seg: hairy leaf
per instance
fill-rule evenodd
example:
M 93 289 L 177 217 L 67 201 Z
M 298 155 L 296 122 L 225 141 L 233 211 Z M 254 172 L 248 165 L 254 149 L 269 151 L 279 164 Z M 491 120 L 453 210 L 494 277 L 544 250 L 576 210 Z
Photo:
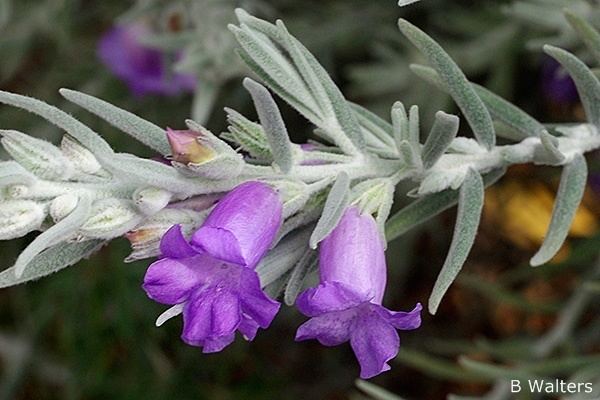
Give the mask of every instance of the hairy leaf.
M 458 191 L 454 190 L 448 190 L 436 193 L 421 197 L 397 212 L 386 222 L 386 239 L 389 242 L 395 239 L 444 211 L 456 205 L 458 198 Z M 492 171 L 484 176 L 484 183 L 486 187 L 492 185 L 502 177 L 507 170 L 501 168 Z
M 439 111 L 435 115 L 435 120 L 433 125 L 422 150 L 422 155 L 423 165 L 425 169 L 431 168 L 445 152 L 452 141 L 456 136 L 459 126 L 459 117 Z
M 310 247 L 313 249 L 334 230 L 341 218 L 349 202 L 349 187 L 350 181 L 349 177 L 345 172 L 341 172 L 332 186 L 325 203 L 323 211 L 310 238 Z
M 398 23 L 401 31 L 427 58 L 439 75 L 441 79 L 448 88 L 448 91 L 464 114 L 472 129 L 475 136 L 484 147 L 489 150 L 495 145 L 495 133 L 490 114 L 484 104 L 468 81 L 464 74 L 456 64 L 444 50 L 430 37 L 421 30 L 404 19 L 400 19 Z
M 0 273 L 0 288 L 12 286 L 40 278 L 70 266 L 87 257 L 101 248 L 105 242 L 101 240 L 91 240 L 89 241 L 70 243 L 65 242 L 55 245 L 36 255 L 29 263 L 28 267 L 21 276 L 17 278 L 14 266 L 5 270 Z
M 275 164 L 280 168 L 283 173 L 289 173 L 293 165 L 293 160 L 292 145 L 286 128 L 276 103 L 266 88 L 253 80 L 246 78 L 244 81 L 245 88 L 250 92 L 262 126 L 265 133 L 271 149 L 271 153 L 274 159 Z
M 551 259 L 559 250 L 567 236 L 572 222 L 578 207 L 582 199 L 587 179 L 587 167 L 585 159 L 582 155 L 576 155 L 572 162 L 568 164 L 564 167 L 552 214 L 552 218 L 542 246 L 530 261 L 531 266 L 538 266 L 545 263 Z
M 479 173 L 470 168 L 459 194 L 457 220 L 449 252 L 436 281 L 435 285 L 429 300 L 429 310 L 431 314 L 435 314 L 444 295 L 456 278 L 462 267 L 473 245 L 479 224 L 484 200 L 484 183 Z
M 598 128 L 600 125 L 600 81 L 585 64 L 573 54 L 557 47 L 546 45 L 543 50 L 555 59 L 567 70 L 574 81 L 586 113 L 588 120 Z
M 130 112 L 124 110 L 96 97 L 80 92 L 63 88 L 59 90 L 60 94 L 68 100 L 76 104 L 101 118 L 113 126 L 130 135 L 137 140 L 163 155 L 170 154 L 171 150 L 164 129 Z

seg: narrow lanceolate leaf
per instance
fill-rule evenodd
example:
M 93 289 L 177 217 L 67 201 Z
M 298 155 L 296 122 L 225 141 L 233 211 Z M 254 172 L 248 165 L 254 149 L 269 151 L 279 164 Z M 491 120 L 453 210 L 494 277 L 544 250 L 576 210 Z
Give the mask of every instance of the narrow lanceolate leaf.
M 578 92 L 585 110 L 588 121 L 596 126 L 600 126 L 600 81 L 584 63 L 574 55 L 562 49 L 550 45 L 546 45 L 543 50 L 558 61 L 568 72 L 575 82 Z
M 422 150 L 422 155 L 423 165 L 425 169 L 431 168 L 445 152 L 448 147 L 456 136 L 459 126 L 459 117 L 439 111 L 435 115 L 435 120 L 433 125 Z
M 312 249 L 316 249 L 317 245 L 330 234 L 337 225 L 341 218 L 349 202 L 349 187 L 350 181 L 349 177 L 345 172 L 341 172 L 332 186 L 325 203 L 322 214 L 310 238 L 309 244 Z
M 28 97 L 7 92 L 0 91 L 0 102 L 9 105 L 23 109 L 38 115 L 62 129 L 78 140 L 81 144 L 92 151 L 99 156 L 114 154 L 113 151 L 108 143 L 101 138 L 98 134 L 85 125 L 61 110 L 42 101 Z
M 387 241 L 389 242 L 412 230 L 415 227 L 429 220 L 444 211 L 454 206 L 458 202 L 459 193 L 455 190 L 445 190 L 445 191 L 432 194 L 419 198 L 393 215 L 387 222 L 385 232 Z M 484 183 L 486 187 L 491 185 L 498 181 L 504 174 L 506 170 L 502 168 L 491 171 L 484 176 Z
M 402 141 L 399 145 L 399 152 L 402 157 L 405 164 L 408 168 L 421 169 L 422 167 L 421 157 L 420 156 L 412 145 L 407 141 Z
M 567 164 L 564 168 L 554 206 L 551 221 L 543 243 L 539 250 L 530 261 L 531 266 L 538 266 L 547 262 L 558 252 L 563 243 L 566 238 L 577 209 L 582 199 L 587 179 L 587 167 L 585 159 L 582 155 L 576 155 L 571 163 Z
M 427 58 L 439 75 L 441 79 L 448 88 L 448 91 L 462 111 L 472 129 L 475 136 L 482 145 L 489 150 L 495 145 L 495 134 L 493 125 L 490 114 L 484 104 L 468 81 L 464 74 L 446 52 L 430 37 L 422 31 L 404 19 L 400 19 L 398 23 L 401 31 Z
M 459 273 L 473 245 L 479 224 L 484 198 L 484 183 L 479 173 L 470 168 L 459 192 L 457 220 L 449 252 L 439 275 L 434 286 L 432 293 L 429 299 L 429 313 L 435 314 L 444 295 Z
M 500 121 L 512 129 L 518 135 L 517 139 L 522 140 L 531 136 L 538 136 L 541 131 L 545 129 L 542 124 L 525 112 L 513 104 L 478 84 L 471 83 L 476 92 L 487 108 L 493 119 Z M 416 64 L 410 65 L 410 69 L 420 77 L 442 90 L 449 92 L 447 85 L 441 79 L 438 74 L 433 68 Z M 513 139 L 512 135 L 509 139 Z
M 284 301 L 286 305 L 290 306 L 294 305 L 295 301 L 302 290 L 308 273 L 316 267 L 318 260 L 318 253 L 312 250 L 310 250 L 305 252 L 301 259 L 297 263 L 292 270 L 284 291 Z
M 100 249 L 105 242 L 101 240 L 90 240 L 90 241 L 70 243 L 63 242 L 49 248 L 37 255 L 29 262 L 29 266 L 20 277 L 16 278 L 14 266 L 5 270 L 0 273 L 0 288 L 8 287 L 23 283 L 43 277 L 72 265 L 85 258 Z
M 392 107 L 391 112 L 391 118 L 393 131 L 393 135 L 397 148 L 399 149 L 400 145 L 404 140 L 412 144 L 417 144 L 415 143 L 411 143 L 411 137 L 409 131 L 409 120 L 404 105 L 400 102 L 395 102 Z
M 60 94 L 68 100 L 76 104 L 101 118 L 113 126 L 130 135 L 137 140 L 160 153 L 164 155 L 169 154 L 171 149 L 167 140 L 165 130 L 154 124 L 130 112 L 126 111 L 98 98 L 77 91 L 66 89 L 59 89 Z
M 243 83 L 245 87 L 251 95 L 261 123 L 267 138 L 275 164 L 280 168 L 283 173 L 289 173 L 293 165 L 293 160 L 292 145 L 288 133 L 277 105 L 267 89 L 258 83 L 246 77 Z
M 419 144 L 420 142 L 420 126 L 419 109 L 417 105 L 412 105 L 409 110 L 409 133 L 412 143 Z
M 42 252 L 52 246 L 71 238 L 75 233 L 84 223 L 91 210 L 91 196 L 87 194 L 81 194 L 76 208 L 66 217 L 36 237 L 21 253 L 17 259 L 14 267 L 14 271 L 16 278 L 21 278 L 27 268 L 31 268 L 33 260 Z
M 577 32 L 586 45 L 595 57 L 598 62 L 600 62 L 600 33 L 587 21 L 576 14 L 569 10 L 565 10 L 565 16 L 569 23 Z
M 318 82 L 323 88 L 334 114 L 336 123 L 346 137 L 348 137 L 354 146 L 354 149 L 344 148 L 344 151 L 357 153 L 361 151 L 364 147 L 364 142 L 359 124 L 357 119 L 343 95 L 337 86 L 326 71 L 308 49 L 294 37 L 288 34 L 288 38 L 295 49 L 305 62 L 297 64 L 297 68 L 301 70 L 307 68 L 311 69 Z M 327 131 L 337 129 L 337 127 L 321 126 Z
M 357 153 L 364 149 L 364 142 L 359 124 L 348 103 L 327 72 L 319 63 L 315 57 L 294 37 L 290 35 L 284 25 L 280 22 L 275 26 L 267 22 L 251 16 L 238 10 L 237 14 L 242 28 L 230 27 L 245 51 L 258 67 L 269 74 L 269 59 L 275 59 L 278 64 L 291 66 L 286 57 L 291 58 L 294 76 L 301 76 L 301 93 L 308 93 L 308 100 L 303 103 L 309 105 L 318 118 L 312 122 L 328 134 L 344 152 L 351 154 Z M 262 47 L 260 40 L 268 44 L 269 52 L 276 52 L 277 56 L 265 54 L 265 59 L 260 54 L 247 40 L 254 41 L 258 45 Z M 279 87 L 285 90 L 284 96 L 297 96 L 299 92 L 293 88 L 277 82 Z M 274 76 L 265 82 L 269 86 L 278 77 Z M 284 56 L 271 40 L 287 52 Z M 276 87 L 270 87 L 277 93 L 281 96 Z

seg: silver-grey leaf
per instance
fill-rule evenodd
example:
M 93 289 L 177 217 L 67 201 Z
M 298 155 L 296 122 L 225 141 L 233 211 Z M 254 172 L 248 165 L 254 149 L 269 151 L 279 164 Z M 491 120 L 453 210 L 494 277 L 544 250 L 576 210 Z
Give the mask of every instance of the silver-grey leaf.
M 578 207 L 582 199 L 587 179 L 587 167 L 585 159 L 582 155 L 576 155 L 572 161 L 564 167 L 552 214 L 551 222 L 541 247 L 538 252 L 534 255 L 530 262 L 531 266 L 538 266 L 547 262 L 558 252 L 568 234 L 572 222 Z
M 0 272 L 0 288 L 3 288 L 23 283 L 43 277 L 72 265 L 85 258 L 100 249 L 105 242 L 101 240 L 92 240 L 88 241 L 71 243 L 65 242 L 53 246 L 38 254 L 29 262 L 29 266 L 18 279 L 15 274 L 15 266 L 11 267 Z
M 315 249 L 319 243 L 333 231 L 340 220 L 349 202 L 349 188 L 350 180 L 348 174 L 341 172 L 332 186 L 324 206 L 322 214 L 310 238 L 310 248 Z
M 459 124 L 459 117 L 439 111 L 435 115 L 435 120 L 422 150 L 422 155 L 423 165 L 425 169 L 431 168 L 445 152 L 458 132 Z
M 531 136 L 537 136 L 541 131 L 545 129 L 542 124 L 521 109 L 487 89 L 475 83 L 471 83 L 476 92 L 483 102 L 489 111 L 493 119 L 499 121 L 509 127 L 515 133 L 507 138 L 513 140 L 522 140 Z M 416 64 L 410 65 L 410 69 L 420 77 L 442 90 L 448 92 L 448 87 L 441 79 L 438 74 L 433 68 Z
M 92 201 L 90 195 L 84 193 L 79 196 L 78 203 L 74 210 L 66 217 L 40 234 L 23 250 L 17 259 L 14 266 L 14 270 L 16 278 L 20 278 L 28 268 L 32 267 L 31 263 L 36 256 L 48 248 L 70 238 L 85 223 L 86 219 L 90 212 Z
M 128 111 L 124 110 L 96 97 L 80 92 L 64 88 L 59 90 L 60 94 L 65 98 L 101 118 L 113 126 L 130 135 L 137 140 L 160 153 L 164 155 L 170 154 L 171 150 L 164 129 Z
M 450 247 L 449 252 L 435 284 L 429 299 L 429 313 L 435 314 L 444 295 L 456 278 L 462 267 L 470 251 L 475 239 L 480 220 L 484 199 L 484 184 L 482 179 L 478 172 L 470 168 L 464 181 L 459 194 L 457 219 L 452 241 Z
M 449 93 L 462 111 L 472 129 L 475 136 L 480 143 L 488 150 L 492 148 L 495 144 L 496 139 L 493 125 L 490 114 L 484 104 L 468 81 L 464 74 L 447 53 L 430 37 L 424 32 L 404 19 L 399 19 L 398 24 L 401 31 L 426 57 L 440 76 L 441 80 L 447 85 Z
M 304 285 L 305 279 L 308 273 L 316 267 L 318 260 L 318 254 L 315 250 L 310 250 L 305 252 L 302 257 L 294 267 L 290 274 L 290 276 L 284 291 L 284 303 L 289 306 L 293 306 Z
M 267 138 L 275 164 L 280 168 L 283 173 L 289 173 L 293 165 L 293 159 L 292 144 L 278 107 L 268 90 L 263 86 L 247 77 L 243 83 L 245 87 L 251 95 L 261 123 Z
M 114 153 L 110 145 L 95 132 L 85 125 L 61 110 L 42 101 L 28 97 L 3 91 L 0 91 L 0 102 L 23 109 L 38 115 L 62 129 L 80 142 L 84 146 L 92 151 L 99 156 L 110 155 Z
M 585 110 L 588 121 L 598 127 L 600 126 L 600 81 L 585 64 L 585 63 L 571 53 L 562 49 L 550 45 L 546 45 L 543 50 L 549 55 L 556 59 L 568 72 L 573 79 Z

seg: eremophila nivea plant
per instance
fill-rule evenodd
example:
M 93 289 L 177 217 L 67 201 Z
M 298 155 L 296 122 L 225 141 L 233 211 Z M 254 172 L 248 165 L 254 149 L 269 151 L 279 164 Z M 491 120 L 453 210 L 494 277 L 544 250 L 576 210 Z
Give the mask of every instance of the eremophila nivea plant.
M 600 146 L 600 83 L 592 71 L 572 53 L 549 45 L 543 49 L 560 63 L 574 79 L 586 112 L 588 123 L 554 126 L 544 125 L 500 97 L 468 81 L 456 64 L 432 38 L 404 19 L 399 21 L 400 32 L 425 55 L 431 66 L 413 65 L 414 72 L 453 96 L 475 138 L 457 137 L 460 117 L 438 111 L 429 132 L 422 141 L 418 107 L 394 103 L 387 122 L 358 105 L 348 102 L 312 54 L 278 20 L 274 25 L 237 10 L 238 24 L 229 27 L 239 45 L 238 53 L 263 84 L 246 77 L 243 83 L 256 107 L 258 122 L 226 108 L 229 129 L 219 137 L 190 119 L 187 130 L 165 129 L 94 97 L 73 90 L 61 89 L 62 96 L 112 124 L 158 153 L 162 159 L 147 159 L 116 152 L 95 132 L 59 109 L 34 99 L 1 91 L 0 102 L 35 113 L 66 131 L 60 147 L 19 132 L 3 129 L 1 143 L 13 160 L 0 163 L 0 239 L 18 238 L 32 231 L 42 231 L 19 256 L 14 266 L 0 273 L 0 286 L 5 287 L 44 277 L 88 256 L 112 239 L 124 235 L 132 242 L 131 260 L 159 257 L 147 270 L 142 287 L 151 299 L 170 306 L 157 320 L 157 326 L 182 313 L 184 323 L 182 340 L 207 352 L 218 352 L 235 340 L 236 330 L 248 341 L 271 324 L 281 305 L 275 300 L 281 296 L 287 305 L 295 305 L 308 319 L 297 331 L 296 340 L 315 339 L 327 347 L 349 342 L 361 366 L 361 377 L 370 378 L 390 368 L 387 363 L 399 352 L 398 330 L 411 330 L 420 327 L 420 303 L 408 312 L 391 311 L 382 305 L 386 282 L 385 246 L 389 242 L 442 211 L 458 204 L 457 222 L 448 254 L 428 301 L 429 312 L 435 314 L 445 294 L 458 275 L 472 247 L 480 220 L 485 188 L 499 179 L 509 165 L 528 163 L 561 167 L 563 171 L 550 226 L 543 244 L 531 260 L 532 267 L 546 263 L 559 251 L 581 199 L 588 174 L 584 154 Z M 314 125 L 315 140 L 304 144 L 292 143 L 271 92 L 278 95 Z M 567 13 L 568 20 L 597 56 L 600 52 L 600 35 L 582 19 Z M 389 218 L 396 186 L 402 182 L 415 186 L 406 194 L 416 200 Z M 310 286 L 305 277 L 317 273 L 318 283 Z M 494 120 L 510 129 L 496 131 Z M 501 134 L 508 144 L 496 142 Z

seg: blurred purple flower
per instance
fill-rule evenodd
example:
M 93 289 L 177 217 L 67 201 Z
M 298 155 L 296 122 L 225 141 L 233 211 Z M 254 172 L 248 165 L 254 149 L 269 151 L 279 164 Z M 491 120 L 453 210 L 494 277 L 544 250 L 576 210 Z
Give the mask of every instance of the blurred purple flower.
M 134 95 L 141 96 L 148 94 L 173 95 L 188 91 L 194 91 L 197 82 L 192 74 L 174 73 L 171 69 L 172 65 L 167 54 L 160 50 L 152 48 L 142 44 L 141 39 L 150 32 L 144 24 L 133 24 L 131 25 L 118 25 L 113 27 L 102 36 L 98 44 L 98 54 L 100 59 L 117 77 L 125 82 Z
M 352 348 L 361 366 L 361 378 L 370 378 L 390 369 L 387 362 L 397 355 L 400 343 L 396 329 L 409 330 L 418 328 L 421 323 L 420 312 L 422 308 L 419 303 L 411 312 L 395 312 L 387 309 L 381 305 L 386 283 L 386 268 L 383 242 L 375 221 L 371 215 L 361 215 L 357 207 L 350 207 L 345 213 L 338 225 L 320 245 L 320 285 L 315 288 L 308 289 L 299 296 L 296 305 L 303 314 L 312 318 L 299 327 L 296 336 L 296 341 L 316 339 L 325 346 L 335 346 L 349 341 Z
M 549 57 L 545 57 L 542 64 L 541 75 L 541 88 L 544 97 L 554 103 L 561 105 L 568 105 L 573 104 L 579 101 L 579 96 L 574 82 L 557 61 Z
M 267 185 L 259 182 L 247 182 L 236 187 L 219 201 L 200 229 L 196 231 L 190 243 L 183 237 L 179 224 L 172 227 L 163 237 L 161 243 L 162 258 L 150 265 L 145 275 L 143 287 L 149 297 L 158 302 L 171 305 L 184 303 L 183 314 L 184 324 L 182 338 L 187 344 L 203 347 L 203 352 L 207 353 L 220 351 L 234 340 L 236 330 L 240 331 L 246 340 L 253 340 L 259 328 L 267 328 L 279 310 L 280 304 L 270 298 L 262 291 L 259 279 L 254 269 L 259 260 L 267 251 L 281 224 L 282 214 L 282 204 L 276 192 Z

